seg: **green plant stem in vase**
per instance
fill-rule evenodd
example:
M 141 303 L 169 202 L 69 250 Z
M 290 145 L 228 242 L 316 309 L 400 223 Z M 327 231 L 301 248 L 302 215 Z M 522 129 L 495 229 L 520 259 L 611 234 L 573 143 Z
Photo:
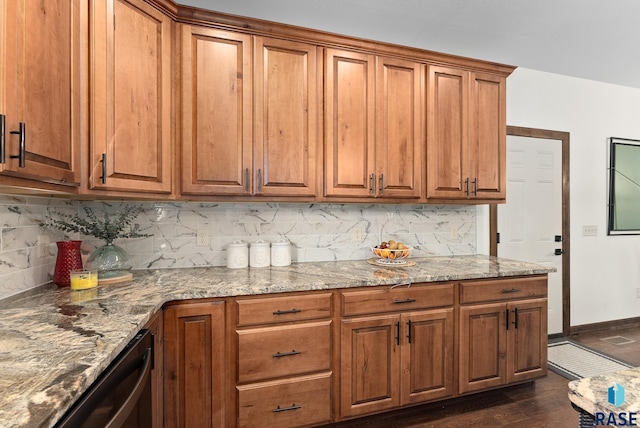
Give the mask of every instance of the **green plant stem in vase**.
M 102 212 L 102 219 L 98 217 L 91 207 L 83 207 L 86 217 L 61 213 L 57 213 L 57 219 L 49 216 L 43 226 L 56 228 L 68 232 L 74 232 L 95 237 L 105 241 L 105 245 L 98 248 L 90 255 L 85 264 L 85 269 L 98 270 L 98 280 L 110 280 L 117 283 L 117 279 L 130 277 L 129 272 L 133 267 L 128 254 L 124 249 L 113 243 L 116 238 L 128 238 L 147 237 L 152 236 L 142 232 L 133 222 L 136 217 L 142 210 L 142 206 L 128 206 L 114 215 L 109 214 L 103 207 Z
M 90 270 L 97 270 L 99 280 L 109 280 L 128 276 L 129 271 L 133 268 L 128 254 L 126 250 L 110 241 L 103 246 L 99 247 L 91 253 L 85 264 L 85 269 Z

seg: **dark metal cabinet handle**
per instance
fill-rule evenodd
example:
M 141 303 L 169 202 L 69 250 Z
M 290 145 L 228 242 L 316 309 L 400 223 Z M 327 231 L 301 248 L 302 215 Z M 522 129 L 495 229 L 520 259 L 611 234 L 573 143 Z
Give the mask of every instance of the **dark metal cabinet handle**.
M 293 308 L 293 309 L 281 311 L 281 310 L 274 311 L 273 314 L 274 315 L 281 315 L 299 313 L 303 311 L 300 309 Z
M 277 352 L 271 356 L 274 358 L 279 358 L 289 356 L 300 355 L 301 353 L 301 351 L 291 350 L 293 351 L 281 353 L 282 352 Z
M 259 194 L 262 190 L 262 174 L 261 169 L 258 169 L 257 180 L 257 190 Z
M 102 162 L 101 169 L 102 174 L 100 178 L 102 183 L 102 184 L 106 184 L 107 172 L 107 156 L 104 152 L 101 156 L 101 164 Z
M 515 307 L 514 312 L 515 318 L 513 323 L 516 329 L 518 329 L 518 320 L 519 322 L 518 315 L 518 309 L 516 308 Z
M 247 167 L 245 170 L 245 184 L 244 189 L 245 187 L 245 192 L 248 192 L 249 190 L 249 170 Z
M 5 133 L 6 119 L 5 115 L 0 115 L 0 164 L 4 164 L 5 162 L 5 146 L 6 148 Z
M 477 182 L 477 178 L 474 178 L 473 183 L 473 195 L 476 196 L 477 196 L 477 191 L 478 187 Z
M 407 337 L 409 345 L 412 341 L 412 323 L 410 319 L 407 323 L 408 331 Z
M 400 345 L 400 341 L 401 331 L 400 332 L 401 326 L 399 320 L 396 324 L 396 341 L 397 345 Z
M 506 325 L 506 330 L 509 330 L 509 309 L 506 309 L 505 312 L 506 320 L 505 327 Z
M 501 293 L 505 294 L 509 293 L 513 293 L 520 292 L 521 290 L 517 288 L 513 288 L 509 289 L 503 289 L 502 288 Z
M 370 176 L 370 192 L 372 195 L 375 194 L 375 174 L 372 173 Z
M 10 134 L 19 135 L 19 155 L 11 155 L 10 158 L 15 159 L 19 159 L 19 167 L 24 169 L 25 165 L 26 141 L 26 127 L 24 122 L 20 122 L 18 131 L 11 131 Z
M 398 304 L 411 303 L 416 302 L 416 299 L 408 298 L 406 299 L 396 299 L 391 302 L 394 304 Z
M 465 193 L 468 198 L 470 196 L 469 185 L 469 181 L 471 180 L 467 177 L 465 181 Z
M 383 195 L 384 193 L 384 174 L 380 174 L 380 178 L 379 189 L 380 195 Z
M 302 406 L 294 404 L 293 402 L 292 406 L 286 407 L 282 407 L 282 409 L 279 405 L 276 409 L 274 409 L 271 411 L 275 413 L 287 411 L 297 410 L 302 408 Z

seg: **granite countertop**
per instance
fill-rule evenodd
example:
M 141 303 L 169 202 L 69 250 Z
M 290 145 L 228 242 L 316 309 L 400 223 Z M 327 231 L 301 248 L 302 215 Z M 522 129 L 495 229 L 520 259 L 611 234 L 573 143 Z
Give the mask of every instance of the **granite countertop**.
M 580 379 L 569 383 L 569 399 L 576 406 L 593 416 L 598 412 L 603 412 L 606 420 L 610 413 L 618 414 L 622 412 L 631 413 L 640 413 L 640 367 L 626 369 L 609 374 Z M 624 388 L 624 403 L 619 406 L 608 402 L 608 389 L 617 384 Z
M 480 255 L 412 259 L 417 266 L 389 269 L 368 264 L 366 260 L 293 264 L 289 267 L 233 270 L 219 267 L 147 271 L 134 271 L 133 280 L 125 284 L 99 286 L 95 289 L 76 292 L 47 285 L 0 302 L 0 427 L 47 427 L 53 425 L 119 353 L 133 337 L 165 303 L 178 300 L 249 295 L 423 282 L 429 282 L 545 274 L 555 271 L 552 267 Z

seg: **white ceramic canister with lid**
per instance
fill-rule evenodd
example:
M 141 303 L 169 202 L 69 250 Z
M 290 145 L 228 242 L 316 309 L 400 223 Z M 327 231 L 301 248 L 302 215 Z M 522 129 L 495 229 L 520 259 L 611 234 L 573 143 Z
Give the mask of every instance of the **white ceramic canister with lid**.
M 287 266 L 291 265 L 291 249 L 290 242 L 285 239 L 281 239 L 277 241 L 271 243 L 271 266 Z
M 250 256 L 249 261 L 250 267 L 254 267 L 258 268 L 270 266 L 270 243 L 262 240 L 260 240 L 255 242 L 251 243 L 250 252 Z
M 235 241 L 227 245 L 227 268 L 235 269 L 244 268 L 248 267 L 249 259 L 248 244 L 243 241 Z

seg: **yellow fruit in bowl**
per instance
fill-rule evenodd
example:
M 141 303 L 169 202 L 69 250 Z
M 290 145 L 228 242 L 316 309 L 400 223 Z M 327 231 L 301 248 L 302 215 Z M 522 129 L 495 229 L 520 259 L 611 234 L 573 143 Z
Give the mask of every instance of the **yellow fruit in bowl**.
M 391 259 L 395 259 L 396 257 L 396 252 L 395 250 L 391 250 L 389 253 L 389 254 L 388 258 Z
M 381 257 L 385 258 L 389 258 L 389 256 L 391 252 L 389 249 L 382 249 L 381 252 Z

